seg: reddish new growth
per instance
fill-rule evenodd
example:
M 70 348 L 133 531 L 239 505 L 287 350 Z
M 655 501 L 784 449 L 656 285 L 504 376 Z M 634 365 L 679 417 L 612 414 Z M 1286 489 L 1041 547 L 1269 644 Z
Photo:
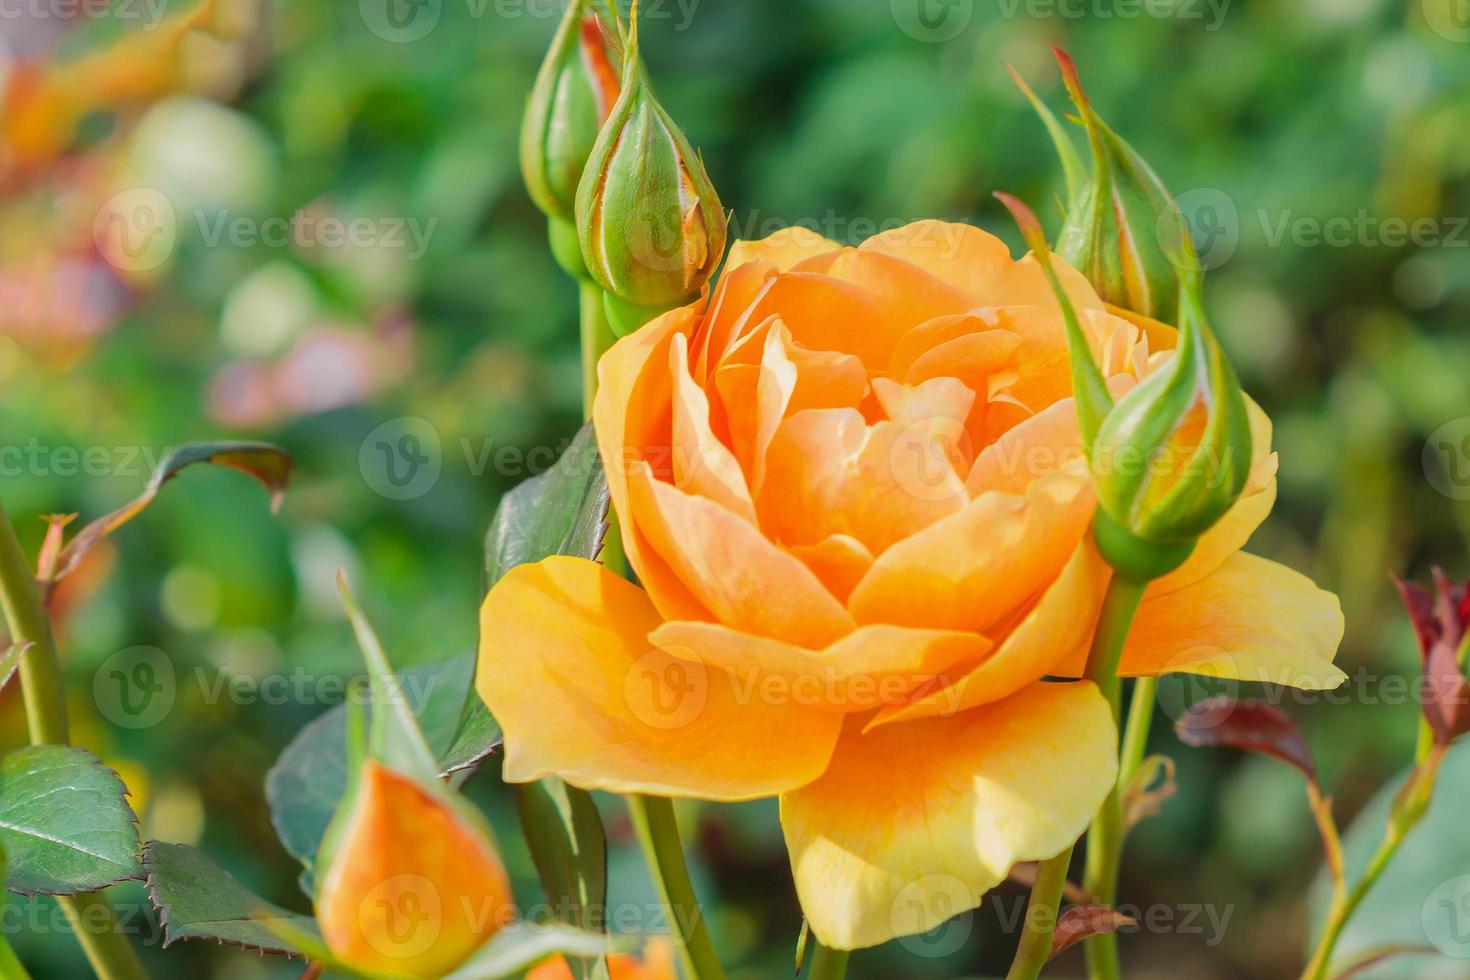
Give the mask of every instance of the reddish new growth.
M 1398 588 L 1415 628 L 1421 652 L 1423 709 L 1438 746 L 1443 747 L 1470 729 L 1470 687 L 1462 668 L 1462 654 L 1470 621 L 1470 583 L 1453 584 L 1439 567 L 1433 571 L 1433 591 L 1413 582 L 1398 581 Z

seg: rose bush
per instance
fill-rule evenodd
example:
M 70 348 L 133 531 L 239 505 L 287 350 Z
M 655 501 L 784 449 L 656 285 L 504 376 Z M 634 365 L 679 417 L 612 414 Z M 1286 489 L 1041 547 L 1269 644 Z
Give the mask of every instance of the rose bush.
M 1117 777 L 1116 731 L 1107 702 L 1080 676 L 1109 575 L 1088 534 L 1096 503 L 1080 439 L 1061 311 L 1034 258 L 1013 259 L 1001 240 L 970 226 L 921 221 L 846 249 L 799 229 L 733 248 L 719 283 L 701 302 L 670 312 L 620 342 L 602 359 L 594 419 L 624 549 L 639 586 L 590 561 L 560 557 L 511 570 L 484 601 L 478 692 L 506 732 L 505 778 L 524 782 L 555 774 L 581 787 L 725 801 L 777 796 L 801 903 L 817 938 L 830 948 L 855 949 L 931 928 L 1001 882 L 1016 862 L 1054 857 L 1085 829 Z M 1298 573 L 1239 550 L 1275 502 L 1269 421 L 1253 407 L 1255 457 L 1247 492 L 1182 567 L 1151 585 L 1124 650 L 1120 673 L 1132 677 L 1184 671 L 1316 689 L 1337 686 L 1343 675 L 1331 662 L 1344 628 L 1337 601 Z M 1082 276 L 1063 266 L 1063 279 L 1110 384 L 1121 392 L 1173 355 L 1174 329 L 1105 306 Z M 1155 465 L 1167 478 L 1172 460 L 1115 460 L 1112 465 Z

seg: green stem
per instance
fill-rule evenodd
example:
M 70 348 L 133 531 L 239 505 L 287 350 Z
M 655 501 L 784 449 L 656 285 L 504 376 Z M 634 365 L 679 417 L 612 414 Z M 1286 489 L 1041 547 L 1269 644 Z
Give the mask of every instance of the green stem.
M 1302 980 L 1323 980 L 1326 976 L 1337 941 L 1350 918 L 1391 861 L 1404 837 L 1404 833 L 1390 830 L 1373 856 L 1362 878 L 1340 902 L 1334 902 L 1325 928 L 1312 957 L 1302 976 Z
M 1157 689 L 1157 677 L 1140 677 L 1135 682 L 1131 696 L 1128 716 L 1120 754 L 1120 765 L 1118 787 L 1120 792 L 1125 792 L 1136 776 L 1146 755 L 1147 745 L 1154 713 L 1154 705 Z
M 812 958 L 812 966 L 807 980 L 842 980 L 845 976 L 850 955 L 849 951 L 833 950 L 816 943 Z
M 704 918 L 691 883 L 681 844 L 672 801 L 667 798 L 631 794 L 626 798 L 634 826 L 669 917 L 670 926 L 688 980 L 724 980 L 725 975 L 707 933 Z
M 1302 980 L 1323 980 L 1327 976 L 1334 950 L 1343 930 L 1363 900 L 1377 882 L 1410 832 L 1420 823 L 1426 813 L 1443 756 L 1443 747 L 1437 747 L 1414 768 L 1391 809 L 1386 833 L 1357 884 L 1345 894 L 1336 895 L 1330 907 L 1322 935 L 1302 976 Z
M 1088 660 L 1085 677 L 1096 684 L 1110 706 L 1116 725 L 1120 710 L 1120 685 L 1117 670 L 1125 640 L 1146 588 L 1146 583 L 1135 583 L 1115 575 L 1110 582 L 1103 604 Z M 1030 980 L 1038 975 L 1049 955 L 1072 848 L 1041 865 L 1028 904 L 1026 926 L 1008 980 Z M 1088 874 L 1092 881 L 1095 848 L 1099 847 L 1093 836 L 1104 823 L 1109 829 L 1109 839 L 1116 836 L 1121 820 L 1118 792 L 1115 786 L 1096 817 L 1088 838 Z M 1089 963 L 1091 967 L 1093 939 L 1088 941 Z M 1117 977 L 1116 969 L 1106 976 Z M 1116 963 L 1116 946 L 1111 955 Z
M 1075 845 L 1051 859 L 1040 863 L 1035 883 L 1032 888 L 1019 945 L 1006 980 L 1035 980 L 1050 958 L 1053 937 L 1059 915 L 1059 910 Z
M 598 384 L 597 365 L 601 357 L 612 345 L 615 339 L 606 317 L 602 290 L 596 283 L 589 280 L 579 281 L 580 294 L 581 351 L 582 357 L 582 379 L 584 402 L 584 418 L 591 419 L 593 403 Z
M 19 671 L 30 743 L 62 745 L 69 743 L 65 696 L 59 660 L 51 625 L 43 608 L 38 585 L 8 516 L 0 505 L 0 606 L 13 642 L 33 644 L 21 660 Z M 109 902 L 99 893 L 86 893 L 58 899 L 93 969 L 101 980 L 136 980 L 147 976 L 137 955 L 119 929 Z
M 1147 582 L 1137 582 L 1115 575 L 1111 581 L 1103 606 L 1085 677 L 1097 685 L 1110 705 L 1115 725 L 1121 721 L 1121 683 L 1117 671 L 1126 638 L 1147 587 Z M 1084 885 L 1096 904 L 1110 908 L 1115 902 L 1123 832 L 1120 794 L 1116 783 L 1096 815 L 1087 837 Z M 1117 980 L 1121 976 L 1116 934 L 1107 933 L 1087 939 L 1084 944 L 1089 975 L 1094 980 Z

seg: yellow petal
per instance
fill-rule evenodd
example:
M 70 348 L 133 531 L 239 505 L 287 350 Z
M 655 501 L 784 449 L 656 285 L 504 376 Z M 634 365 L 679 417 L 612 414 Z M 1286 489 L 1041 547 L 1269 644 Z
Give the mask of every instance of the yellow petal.
M 856 409 L 824 409 L 799 412 L 781 424 L 768 452 L 766 479 L 756 503 L 764 525 L 784 544 L 812 545 L 835 533 L 855 538 L 874 554 L 962 509 L 968 501 L 964 485 L 928 426 L 906 427 L 887 420 L 870 427 Z
M 491 591 L 482 609 L 477 691 L 506 734 L 505 780 L 523 783 L 554 774 L 584 788 L 725 800 L 757 799 L 805 784 L 823 770 L 838 735 L 841 716 L 793 705 L 768 703 L 739 688 L 725 671 L 660 652 L 647 639 L 662 621 L 641 590 L 593 562 L 572 558 L 554 558 L 514 569 Z M 784 745 L 778 758 L 767 749 L 777 743 Z
M 781 797 L 782 821 L 801 904 L 815 936 L 828 947 L 853 950 L 931 929 L 950 916 L 977 906 L 986 891 L 1003 881 L 1016 862 L 1051 858 L 1072 843 L 1086 827 L 1116 779 L 1116 733 L 1107 704 L 1092 684 L 1034 684 L 1008 699 L 952 716 L 886 726 L 861 735 L 859 719 L 848 722 L 828 770 L 810 785 Z
M 1059 578 L 1047 588 L 1038 602 L 1000 642 L 997 648 L 951 686 L 925 694 L 906 705 L 896 705 L 879 712 L 868 727 L 951 714 L 1005 698 L 1054 671 L 1089 643 L 1110 573 L 1089 541 L 1079 546 Z
M 675 334 L 670 350 L 670 371 L 674 379 L 673 402 L 673 478 L 675 485 L 686 492 L 709 499 L 751 522 L 755 522 L 754 506 L 739 463 L 729 449 L 717 439 L 710 425 L 709 401 L 704 391 L 696 385 L 689 372 L 687 341 L 683 334 Z
M 731 247 L 727 261 L 727 269 L 734 270 L 749 263 L 759 262 L 771 265 L 781 272 L 785 272 L 801 262 L 824 253 L 839 250 L 842 246 L 809 229 L 799 226 L 792 226 L 776 232 L 764 239 L 757 241 L 738 241 Z
M 810 259 L 794 268 L 794 272 L 814 272 L 851 283 L 861 288 L 871 296 L 885 324 L 907 328 L 939 317 L 960 314 L 973 306 L 967 294 L 907 260 L 871 250 L 847 248 Z
M 798 271 L 780 275 L 753 309 L 752 317 L 756 322 L 771 314 L 779 315 L 790 330 L 793 340 L 808 349 L 840 351 L 859 357 L 869 368 L 878 369 L 885 366 L 898 340 L 913 324 L 885 319 L 881 305 L 875 295 L 855 284 L 830 276 Z
M 1059 575 L 1085 533 L 1093 507 L 1089 482 L 1083 478 L 1057 474 L 1032 482 L 1023 496 L 997 492 L 983 493 L 958 512 L 897 543 L 881 555 L 850 597 L 849 608 L 858 623 L 888 623 L 918 627 L 985 632 Z
M 656 480 L 646 466 L 633 470 L 631 484 L 633 510 L 652 547 L 719 622 L 743 632 L 774 637 L 805 646 L 820 647 L 850 632 L 855 625 L 849 615 L 806 566 L 765 537 L 758 529 L 717 505 Z
M 1209 576 L 1191 585 L 1159 596 L 1145 599 L 1130 632 L 1118 672 L 1127 676 L 1151 676 L 1180 671 L 1245 681 L 1257 681 L 1312 690 L 1335 689 L 1347 677 L 1332 662 L 1343 635 L 1344 622 L 1337 597 L 1318 588 L 1303 575 L 1271 561 L 1237 551 Z
M 623 534 L 622 545 L 628 560 L 655 604 L 668 618 L 705 619 L 709 614 L 647 544 L 640 529 L 632 522 L 627 477 L 633 466 L 648 465 L 672 480 L 672 467 L 670 462 L 672 383 L 667 361 L 676 335 L 687 335 L 698 322 L 698 314 L 692 307 L 668 313 L 616 343 L 598 362 L 599 388 L 594 401 L 594 423 L 613 508 Z
M 673 655 L 730 671 L 744 687 L 774 699 L 788 698 L 805 707 L 850 713 L 901 703 L 918 691 L 944 685 L 946 673 L 954 664 L 976 660 L 990 651 L 992 643 L 978 634 L 884 626 L 864 626 L 818 652 L 776 640 L 747 635 L 716 624 L 688 622 L 665 623 L 650 635 L 651 642 Z
M 833 534 L 811 545 L 787 545 L 786 549 L 810 568 L 839 602 L 846 603 L 854 588 L 871 567 L 874 560 L 873 555 L 860 541 L 848 535 Z
M 997 284 L 1010 273 L 1013 262 L 1008 248 L 1002 240 L 978 228 L 963 224 L 926 220 L 874 235 L 862 244 L 861 249 L 898 257 L 923 269 L 966 294 L 972 305 L 996 305 L 994 298 Z
M 429 977 L 442 977 L 514 918 L 514 901 L 507 875 L 486 831 L 446 799 L 371 760 L 364 767 L 354 799 L 339 828 L 334 822 L 337 844 L 334 858 L 320 885 L 315 914 L 329 948 L 344 961 L 372 973 Z

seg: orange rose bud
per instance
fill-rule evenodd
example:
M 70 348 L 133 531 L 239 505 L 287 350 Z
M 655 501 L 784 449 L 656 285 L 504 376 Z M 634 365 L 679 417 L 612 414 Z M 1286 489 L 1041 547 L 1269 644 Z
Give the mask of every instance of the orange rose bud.
M 616 332 L 625 335 L 668 309 L 689 304 L 698 295 L 722 260 L 728 232 L 723 207 L 701 160 L 684 134 L 654 96 L 638 57 L 635 3 L 633 33 L 625 59 L 621 95 L 597 141 L 577 192 L 576 222 L 583 258 L 591 275 L 607 294 L 609 317 Z
M 1187 229 L 1163 183 L 1148 163 L 1098 116 L 1082 88 L 1074 62 L 1059 49 L 1054 52 L 1061 66 L 1065 84 L 1086 128 L 1093 160 L 1093 172 L 1072 194 L 1066 221 L 1057 241 L 1057 254 L 1087 277 L 1104 301 L 1127 310 L 1167 323 L 1174 323 L 1179 311 L 1179 271 L 1198 268 Z
M 512 919 L 512 895 L 507 875 L 482 819 L 466 804 L 369 759 L 334 817 L 318 860 L 317 920 L 330 951 L 348 964 L 373 973 L 438 978 L 454 969 Z
M 623 50 L 615 19 L 586 0 L 573 0 L 568 7 L 532 90 L 521 129 L 521 165 L 526 186 L 534 202 L 549 218 L 553 250 L 560 264 L 576 277 L 585 278 L 574 222 L 577 189 L 593 146 L 619 95 Z

